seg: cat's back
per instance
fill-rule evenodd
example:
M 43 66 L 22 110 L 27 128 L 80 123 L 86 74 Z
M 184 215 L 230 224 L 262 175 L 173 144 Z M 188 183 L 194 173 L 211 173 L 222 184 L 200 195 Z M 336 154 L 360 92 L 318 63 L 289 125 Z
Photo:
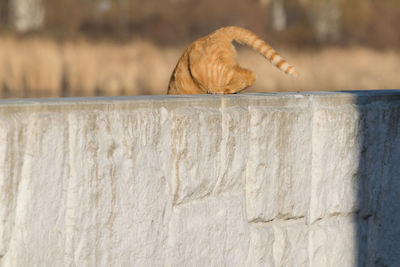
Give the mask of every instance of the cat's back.
M 223 29 L 217 30 L 210 34 L 197 40 L 191 44 L 188 51 L 188 55 L 190 56 L 191 63 L 195 64 L 199 64 L 207 68 L 213 67 L 209 65 L 222 64 L 233 65 L 236 61 L 236 52 L 234 47 L 230 38 Z M 200 62 L 195 62 L 198 60 Z
M 194 74 L 200 80 L 208 80 L 213 74 L 211 73 L 221 66 L 228 67 L 228 68 L 236 64 L 236 52 L 232 43 L 232 39 L 226 34 L 226 30 L 223 28 L 215 31 L 206 36 L 200 38 L 193 42 L 185 49 L 176 66 L 173 72 L 169 83 L 168 94 L 198 94 L 207 93 L 208 89 L 197 83 L 193 76 Z

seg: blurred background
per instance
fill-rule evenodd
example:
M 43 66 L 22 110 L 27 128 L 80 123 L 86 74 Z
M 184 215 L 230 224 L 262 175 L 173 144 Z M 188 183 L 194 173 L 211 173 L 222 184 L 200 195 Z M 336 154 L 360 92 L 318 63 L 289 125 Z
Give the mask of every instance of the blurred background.
M 240 64 L 254 71 L 257 75 L 257 82 L 245 92 L 305 91 L 374 89 L 400 89 L 400 0 L 178 0 L 0 0 L 0 98 L 27 97 L 91 96 L 165 94 L 170 75 L 185 46 L 196 39 L 209 33 L 222 26 L 235 25 L 250 29 L 269 43 L 299 71 L 300 77 L 295 79 L 285 75 L 277 70 L 262 57 L 250 49 L 237 45 Z

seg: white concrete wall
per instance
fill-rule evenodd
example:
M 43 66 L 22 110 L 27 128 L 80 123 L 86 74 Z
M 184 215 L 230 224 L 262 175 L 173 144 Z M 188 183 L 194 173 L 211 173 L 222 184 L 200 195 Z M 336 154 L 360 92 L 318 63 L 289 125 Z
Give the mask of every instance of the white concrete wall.
M 0 101 L 0 266 L 395 266 L 400 260 L 400 91 L 373 92 L 294 94 L 242 94 L 230 96 L 187 96 Z

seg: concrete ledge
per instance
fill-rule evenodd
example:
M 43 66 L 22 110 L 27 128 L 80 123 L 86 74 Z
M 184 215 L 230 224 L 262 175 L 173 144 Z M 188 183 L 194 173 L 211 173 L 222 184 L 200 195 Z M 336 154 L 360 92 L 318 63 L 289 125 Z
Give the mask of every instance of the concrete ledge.
M 393 266 L 400 261 L 400 90 L 385 91 L 261 94 L 244 94 L 224 96 L 167 96 L 106 98 L 5 100 L 0 101 L 0 266 Z

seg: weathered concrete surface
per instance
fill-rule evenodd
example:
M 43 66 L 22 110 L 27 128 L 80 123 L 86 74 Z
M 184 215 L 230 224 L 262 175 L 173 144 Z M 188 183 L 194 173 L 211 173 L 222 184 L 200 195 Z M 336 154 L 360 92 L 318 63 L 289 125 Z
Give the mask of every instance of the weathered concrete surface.
M 281 94 L 242 94 L 230 96 L 184 96 L 0 101 L 0 266 L 394 266 L 400 262 L 400 115 L 400 91 L 376 91 L 370 92 Z

